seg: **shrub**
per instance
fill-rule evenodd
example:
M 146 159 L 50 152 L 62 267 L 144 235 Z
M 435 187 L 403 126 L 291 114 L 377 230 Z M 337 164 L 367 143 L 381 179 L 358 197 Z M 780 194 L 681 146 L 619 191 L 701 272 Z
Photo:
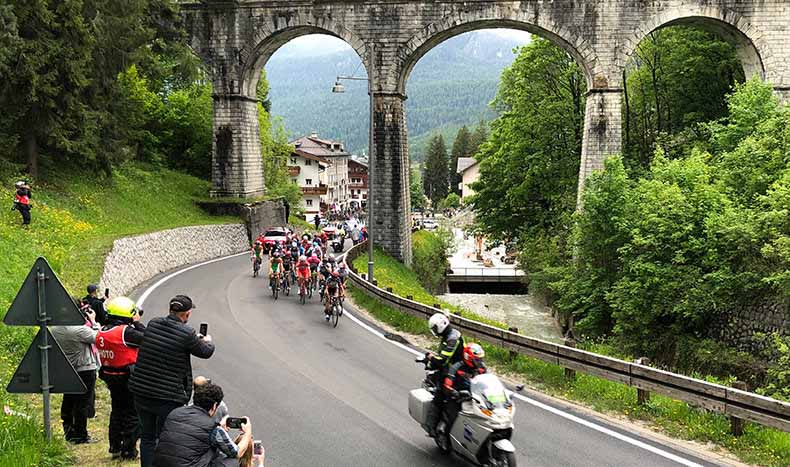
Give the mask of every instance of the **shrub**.
M 419 231 L 413 235 L 413 261 L 412 268 L 420 279 L 423 286 L 433 293 L 440 293 L 443 286 L 446 272 L 449 266 L 448 257 L 452 253 L 453 241 L 453 234 L 443 228 L 436 232 Z

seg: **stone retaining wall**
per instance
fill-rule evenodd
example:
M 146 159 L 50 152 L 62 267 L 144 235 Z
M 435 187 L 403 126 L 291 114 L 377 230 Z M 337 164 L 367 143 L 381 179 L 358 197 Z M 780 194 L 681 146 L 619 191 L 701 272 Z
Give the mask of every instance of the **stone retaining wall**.
M 227 224 L 184 227 L 131 237 L 122 238 L 115 241 L 112 249 L 106 259 L 100 284 L 101 290 L 109 287 L 112 296 L 126 295 L 139 285 L 164 272 L 178 267 L 244 251 L 250 247 L 245 224 Z
M 783 336 L 790 336 L 790 310 L 784 303 L 767 301 L 763 303 L 757 303 L 751 306 L 734 309 L 723 313 L 714 323 L 711 327 L 710 332 L 713 337 L 725 343 L 745 351 L 756 353 L 765 350 L 765 339 L 755 339 L 755 334 L 769 334 L 776 333 Z

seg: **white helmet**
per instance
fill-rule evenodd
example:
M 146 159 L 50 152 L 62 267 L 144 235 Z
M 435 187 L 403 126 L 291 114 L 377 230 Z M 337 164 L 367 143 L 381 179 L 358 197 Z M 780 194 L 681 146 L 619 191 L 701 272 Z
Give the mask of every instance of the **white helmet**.
M 450 324 L 448 317 L 442 313 L 435 313 L 429 320 L 429 328 L 432 334 L 437 337 L 443 334 L 444 332 Z

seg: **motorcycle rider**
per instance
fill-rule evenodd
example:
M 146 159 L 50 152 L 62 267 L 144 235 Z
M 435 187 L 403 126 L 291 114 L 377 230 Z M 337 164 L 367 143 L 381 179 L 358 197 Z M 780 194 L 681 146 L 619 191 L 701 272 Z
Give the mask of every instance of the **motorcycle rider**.
M 443 313 L 435 313 L 429 320 L 429 329 L 434 336 L 441 338 L 438 355 L 431 352 L 426 353 L 427 365 L 428 370 L 438 370 L 435 376 L 434 384 L 438 390 L 434 394 L 433 402 L 434 407 L 429 416 L 428 423 L 430 437 L 436 437 L 435 429 L 445 404 L 445 397 L 440 385 L 448 373 L 450 366 L 462 360 L 463 352 L 465 345 L 463 337 L 460 332 L 451 326 L 448 316 Z
M 443 389 L 447 398 L 446 411 L 448 422 L 448 430 L 452 427 L 460 410 L 460 404 L 458 397 L 460 391 L 469 391 L 471 388 L 471 381 L 475 376 L 486 373 L 487 369 L 483 361 L 485 353 L 482 347 L 476 343 L 471 343 L 464 346 L 462 360 L 453 364 L 449 368 L 443 384 Z
M 129 390 L 128 384 L 131 372 L 136 362 L 139 347 L 142 343 L 146 327 L 140 322 L 140 312 L 133 301 L 126 297 L 116 297 L 109 301 L 106 306 L 107 322 L 98 332 L 96 338 L 96 346 L 101 362 L 99 376 L 106 384 L 110 392 L 111 400 L 111 409 L 109 427 L 109 451 L 113 457 L 128 460 L 135 459 L 138 455 L 136 444 L 140 437 L 139 421 L 135 407 L 133 396 Z

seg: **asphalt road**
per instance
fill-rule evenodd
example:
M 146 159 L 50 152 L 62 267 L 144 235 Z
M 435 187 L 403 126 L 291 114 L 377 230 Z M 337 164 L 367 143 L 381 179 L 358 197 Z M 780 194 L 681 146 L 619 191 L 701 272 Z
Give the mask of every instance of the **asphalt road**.
M 265 278 L 252 278 L 249 258 L 244 254 L 190 269 L 160 283 L 145 299 L 146 318 L 166 313 L 168 300 L 179 292 L 190 295 L 197 305 L 190 322 L 195 328 L 205 320 L 218 349 L 210 360 L 193 359 L 194 373 L 208 376 L 222 387 L 232 416 L 251 416 L 255 438 L 263 440 L 267 455 L 267 466 L 432 466 L 469 465 L 458 457 L 443 457 L 408 413 L 408 392 L 421 382 L 424 373 L 410 352 L 387 341 L 344 315 L 336 329 L 325 323 L 317 296 L 302 307 L 296 295 L 273 300 Z M 514 440 L 520 466 L 655 466 L 713 464 L 614 428 L 605 422 L 559 407 L 547 398 L 536 402 L 517 401 Z M 142 287 L 137 296 L 151 286 Z

